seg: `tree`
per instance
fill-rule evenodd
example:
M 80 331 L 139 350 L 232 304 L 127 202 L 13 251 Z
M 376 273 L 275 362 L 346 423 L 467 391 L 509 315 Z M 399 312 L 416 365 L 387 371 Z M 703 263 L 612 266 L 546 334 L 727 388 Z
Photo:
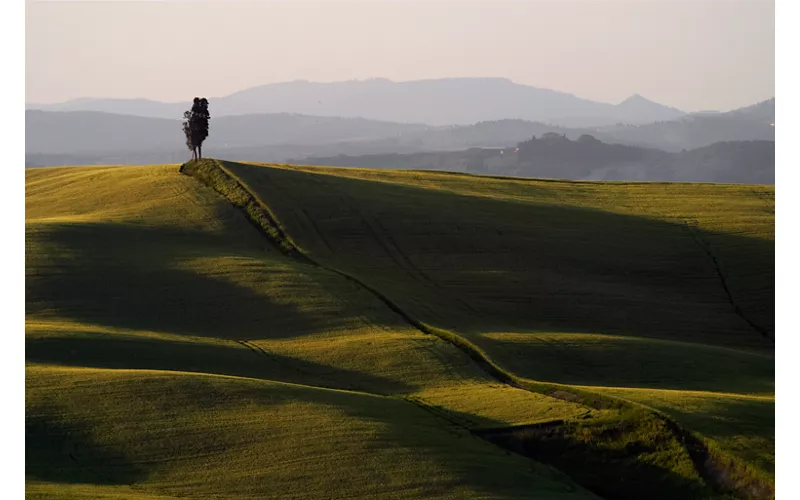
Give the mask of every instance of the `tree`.
M 185 111 L 184 114 L 184 120 L 182 125 L 183 131 L 185 135 L 186 141 L 185 143 L 188 149 L 194 153 L 192 159 L 196 159 L 196 149 L 193 144 L 192 139 L 191 127 L 192 113 L 191 111 Z
M 195 97 L 193 103 L 191 110 L 184 113 L 184 120 L 182 126 L 186 139 L 187 148 L 193 152 L 193 159 L 202 158 L 202 144 L 209 134 L 209 125 L 210 115 L 208 109 L 208 99 Z

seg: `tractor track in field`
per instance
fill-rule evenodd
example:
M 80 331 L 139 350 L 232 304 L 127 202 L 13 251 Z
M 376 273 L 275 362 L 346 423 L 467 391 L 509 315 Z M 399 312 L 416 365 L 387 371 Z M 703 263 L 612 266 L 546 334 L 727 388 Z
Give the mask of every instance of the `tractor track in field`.
M 375 222 L 381 230 L 383 236 L 391 245 L 396 251 L 407 266 L 406 270 L 413 276 L 412 270 L 421 276 L 425 281 L 438 290 L 442 291 L 446 290 L 441 284 L 434 280 L 425 272 L 413 263 L 407 253 L 402 250 L 390 233 L 385 227 L 378 217 L 374 217 Z M 467 310 L 474 313 L 479 313 L 472 306 L 459 297 L 454 299 L 463 307 Z M 382 241 L 373 230 L 373 234 L 380 244 L 385 247 Z M 397 264 L 401 269 L 405 269 L 403 265 L 399 263 Z
M 288 237 L 271 210 L 249 189 L 245 183 L 231 172 L 219 161 L 206 159 L 200 166 L 207 165 L 219 171 L 209 175 L 198 171 L 198 163 L 181 165 L 179 172 L 193 177 L 218 193 L 241 210 L 249 221 L 284 254 L 300 261 L 337 274 L 365 289 L 403 319 L 407 323 L 418 330 L 447 342 L 466 354 L 483 371 L 491 378 L 502 384 L 534 393 L 581 404 L 588 407 L 598 406 L 604 408 L 608 398 L 592 394 L 580 396 L 581 391 L 549 390 L 535 391 L 522 380 L 501 368 L 493 362 L 475 345 L 458 335 L 448 331 L 428 326 L 407 313 L 385 294 L 358 278 L 338 269 L 320 263 L 308 256 Z M 767 498 L 774 489 L 758 480 L 752 481 L 743 487 L 729 483 L 728 470 L 713 460 L 711 453 L 704 442 L 660 412 L 652 413 L 668 423 L 671 432 L 683 442 L 690 454 L 696 470 L 704 479 L 718 488 L 733 489 L 747 498 Z M 762 329 L 743 316 L 733 300 L 715 256 L 703 244 L 686 221 L 684 226 L 712 261 L 729 299 L 739 315 L 761 333 Z M 404 399 L 433 414 L 441 417 L 453 425 L 465 428 L 474 436 L 484 438 L 443 412 L 415 398 Z M 217 182 L 223 182 L 229 190 L 233 188 L 240 199 L 238 203 L 217 186 L 211 177 L 216 177 Z M 236 341 L 252 350 L 258 349 L 263 355 L 270 355 L 258 346 L 248 341 Z M 374 238 L 379 239 L 372 228 L 364 221 L 372 230 Z M 614 399 L 619 403 L 631 405 L 630 403 Z M 265 222 L 275 227 L 262 227 Z
M 401 399 L 414 405 L 437 418 L 444 420 L 454 427 L 465 430 L 470 433 L 474 434 L 470 427 L 471 422 L 470 422 L 465 419 L 459 419 L 446 410 L 443 410 L 426 402 L 421 398 L 414 396 L 406 396 Z M 458 432 L 450 432 L 459 437 L 461 436 Z
M 314 375 L 302 369 L 291 365 L 280 358 L 271 354 L 271 353 L 252 341 L 248 340 L 233 340 L 238 344 L 248 348 L 249 350 L 258 355 L 266 357 L 271 362 L 301 374 L 301 375 L 316 378 Z
M 405 264 L 407 268 L 414 271 L 422 277 L 426 281 L 435 287 L 441 289 L 441 285 L 433 280 L 424 272 L 412 262 L 406 252 L 403 251 L 382 223 L 377 217 L 373 217 L 376 224 L 380 229 L 383 236 L 383 238 L 377 238 L 380 240 L 387 240 L 396 251 Z
M 451 344 L 462 351 L 492 378 L 501 383 L 526 390 L 512 375 L 499 368 L 474 346 L 457 335 L 427 326 L 407 313 L 385 294 L 358 278 L 346 272 L 320 263 L 308 256 L 291 241 L 270 210 L 265 207 L 263 202 L 237 177 L 225 168 L 221 161 L 207 159 L 203 164 L 218 170 L 215 174 L 208 174 L 198 171 L 196 163 L 188 163 L 181 166 L 180 172 L 195 178 L 217 192 L 240 209 L 251 223 L 280 250 L 288 256 L 337 274 L 365 289 L 378 299 L 410 325 L 423 333 L 435 336 Z M 239 199 L 238 203 L 233 200 L 215 184 L 209 175 L 214 175 L 218 182 L 224 182 L 229 190 L 235 190 Z M 265 223 L 275 226 L 266 228 L 261 225 Z M 276 235 L 282 240 L 276 242 Z
M 428 274 L 413 263 L 408 255 L 396 242 L 379 218 L 372 216 L 374 223 L 358 209 L 349 208 L 350 215 L 357 219 L 372 239 L 382 248 L 384 252 L 395 264 L 398 269 L 406 273 L 413 279 L 425 282 L 440 291 L 446 290 L 441 284 L 431 278 Z M 332 246 L 313 218 L 306 209 L 302 208 L 301 213 L 330 254 L 334 254 Z M 335 191 L 342 205 L 352 207 L 352 203 L 348 204 L 352 199 L 347 193 L 331 188 Z M 459 297 L 454 297 L 455 301 L 466 310 L 477 314 L 481 314 L 476 308 Z M 273 181 L 273 186 L 276 190 L 281 191 L 279 185 Z M 329 270 L 339 272 L 334 269 L 329 268 Z
M 351 384 L 327 384 L 320 381 L 325 378 L 325 373 L 316 373 L 294 365 L 285 358 L 273 354 L 259 345 L 255 341 L 249 340 L 232 340 L 237 344 L 246 347 L 255 354 L 265 358 L 270 362 L 287 370 L 303 376 L 302 382 L 285 382 L 305 385 L 312 387 L 323 389 L 327 389 L 353 391 L 380 397 L 386 397 L 390 395 L 386 394 L 363 389 L 364 388 Z M 278 382 L 283 382 L 279 379 L 268 378 L 263 380 L 274 380 Z
M 315 233 L 326 247 L 329 253 L 333 254 L 334 252 L 332 247 L 329 243 L 324 235 L 316 223 L 306 210 L 302 209 L 302 213 L 309 223 L 313 229 Z
M 197 173 L 196 164 L 186 164 L 181 166 L 180 172 L 194 177 L 218 193 L 230 202 L 241 209 L 248 220 L 278 249 L 289 257 L 334 273 L 366 290 L 399 316 L 408 324 L 421 332 L 443 340 L 461 351 L 492 379 L 502 384 L 534 393 L 543 394 L 554 398 L 573 402 L 587 399 L 565 391 L 555 390 L 544 393 L 533 390 L 517 377 L 496 365 L 476 346 L 462 337 L 449 331 L 429 326 L 410 315 L 382 292 L 359 278 L 333 267 L 318 262 L 307 255 L 290 240 L 271 211 L 265 205 L 247 186 L 244 182 L 227 169 L 218 160 L 205 160 L 206 164 L 220 171 L 216 174 L 217 182 L 225 182 L 227 188 L 237 190 L 237 197 L 247 200 L 238 204 L 213 183 L 212 174 Z M 604 406 L 603 402 L 597 403 L 593 394 L 592 399 L 582 402 L 585 406 L 594 407 L 598 404 Z M 261 227 L 265 220 L 269 224 L 274 224 L 276 228 L 267 228 Z M 252 211 L 254 206 L 261 212 L 254 215 Z M 276 234 L 284 240 L 275 241 Z
M 363 227 L 366 228 L 366 231 L 371 237 L 383 250 L 386 255 L 394 262 L 398 269 L 400 269 L 406 272 L 414 278 L 416 278 L 411 270 L 406 268 L 394 254 L 386 243 L 384 238 L 380 237 L 370 223 L 368 219 L 359 212 L 358 214 Z
M 744 312 L 740 305 L 736 302 L 728 284 L 725 274 L 719 261 L 707 241 L 704 240 L 695 228 L 698 224 L 698 221 L 686 218 L 681 218 L 682 224 L 682 228 L 687 231 L 695 243 L 703 252 L 707 257 L 711 263 L 715 273 L 726 295 L 729 304 L 733 307 L 734 313 L 747 323 L 751 328 L 757 332 L 763 337 L 774 342 L 774 333 L 752 321 Z

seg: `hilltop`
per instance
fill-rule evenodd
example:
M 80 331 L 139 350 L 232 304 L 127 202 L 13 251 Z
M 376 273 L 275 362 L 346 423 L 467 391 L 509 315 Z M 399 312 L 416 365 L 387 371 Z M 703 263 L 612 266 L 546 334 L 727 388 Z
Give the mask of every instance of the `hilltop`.
M 33 496 L 225 497 L 252 498 L 358 496 L 365 498 L 609 498 L 612 489 L 619 498 L 718 498 L 724 490 L 740 497 L 770 498 L 774 471 L 774 187 L 744 185 L 602 183 L 528 180 L 443 173 L 258 165 L 205 160 L 179 166 L 46 168 L 26 171 L 26 465 L 28 489 Z

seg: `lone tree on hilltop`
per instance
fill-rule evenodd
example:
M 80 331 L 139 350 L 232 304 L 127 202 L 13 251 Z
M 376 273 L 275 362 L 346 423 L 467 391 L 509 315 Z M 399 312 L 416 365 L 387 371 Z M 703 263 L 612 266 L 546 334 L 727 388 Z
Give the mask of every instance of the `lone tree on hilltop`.
M 184 114 L 184 120 L 182 126 L 186 141 L 185 142 L 188 149 L 193 152 L 193 156 L 192 160 L 196 158 L 196 150 L 192 142 L 191 124 L 192 116 L 192 112 L 187 110 Z
M 186 139 L 186 147 L 193 152 L 193 159 L 197 159 L 202 158 L 202 144 L 209 134 L 209 125 L 210 115 L 208 109 L 208 99 L 195 97 L 193 103 L 191 110 L 184 113 L 184 120 L 182 126 Z

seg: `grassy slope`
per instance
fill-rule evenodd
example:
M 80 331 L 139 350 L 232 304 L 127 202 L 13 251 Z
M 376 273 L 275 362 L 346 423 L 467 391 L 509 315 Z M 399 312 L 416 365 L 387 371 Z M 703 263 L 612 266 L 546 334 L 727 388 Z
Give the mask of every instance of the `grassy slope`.
M 295 242 L 317 261 L 352 274 L 381 291 L 419 320 L 464 335 L 501 365 L 522 376 L 544 381 L 583 385 L 666 411 L 680 422 L 714 440 L 719 447 L 748 460 L 769 475 L 774 469 L 774 365 L 771 342 L 761 334 L 773 335 L 774 260 L 774 191 L 772 187 L 739 185 L 595 183 L 525 181 L 433 173 L 283 167 L 277 168 L 229 163 L 225 166 L 270 206 Z
M 36 402 L 28 407 L 28 448 L 35 452 L 26 460 L 27 473 L 51 483 L 93 483 L 104 487 L 133 484 L 133 490 L 177 497 L 290 498 L 456 498 L 467 497 L 500 498 L 586 498 L 546 468 L 534 473 L 527 460 L 507 454 L 470 435 L 462 428 L 443 425 L 441 420 L 404 401 L 377 396 L 250 379 L 147 370 L 107 370 L 34 366 L 28 370 L 28 398 Z
M 178 175 L 174 166 L 142 168 L 63 168 L 26 171 L 26 389 L 28 494 L 32 497 L 160 498 L 173 495 L 265 498 L 283 495 L 289 483 L 298 498 L 335 496 L 376 497 L 582 498 L 591 496 L 549 468 L 506 454 L 465 432 L 465 427 L 509 425 L 587 414 L 586 407 L 497 384 L 452 345 L 417 331 L 363 289 L 333 273 L 289 259 L 268 244 L 231 205 L 193 179 Z

